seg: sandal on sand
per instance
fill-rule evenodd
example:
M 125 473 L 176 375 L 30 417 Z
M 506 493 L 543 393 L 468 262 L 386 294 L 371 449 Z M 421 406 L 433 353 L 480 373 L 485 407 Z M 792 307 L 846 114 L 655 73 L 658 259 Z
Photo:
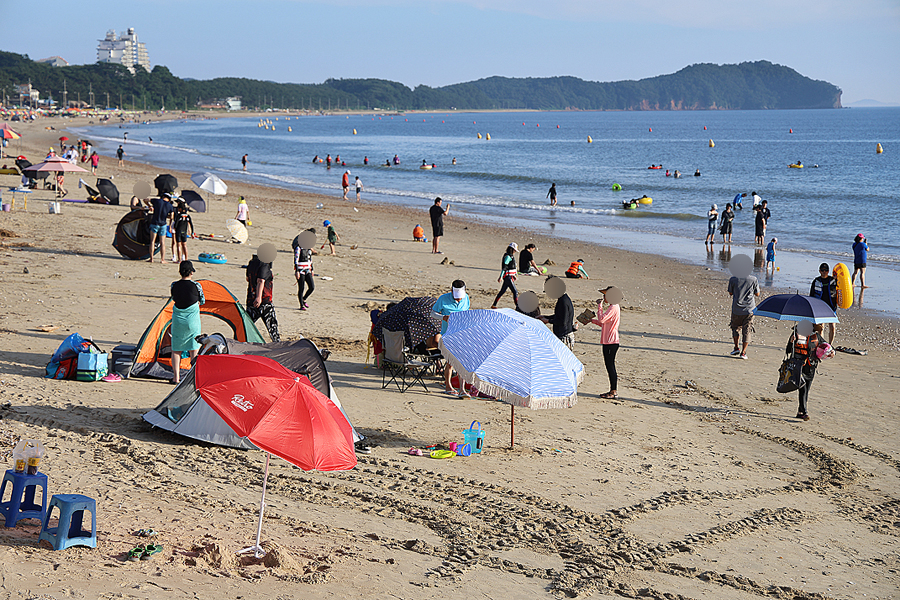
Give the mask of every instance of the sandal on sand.
M 158 532 L 151 528 L 145 529 L 140 529 L 134 534 L 141 537 L 152 537 L 158 535 Z
M 163 546 L 159 544 L 148 544 L 145 548 L 144 553 L 140 555 L 140 560 L 144 561 L 146 560 L 150 560 L 154 554 L 161 552 L 163 550 Z
M 128 552 L 128 556 L 127 557 L 129 561 L 138 561 L 146 550 L 145 546 L 137 546 Z
M 108 382 L 117 382 L 122 381 L 122 377 L 119 375 L 115 373 L 107 375 L 101 378 L 101 381 Z
M 617 399 L 618 397 L 617 392 L 606 392 L 608 393 L 600 394 L 599 398 L 610 399 Z
M 409 455 L 419 456 L 423 456 L 423 451 L 417 448 L 411 447 L 408 452 Z

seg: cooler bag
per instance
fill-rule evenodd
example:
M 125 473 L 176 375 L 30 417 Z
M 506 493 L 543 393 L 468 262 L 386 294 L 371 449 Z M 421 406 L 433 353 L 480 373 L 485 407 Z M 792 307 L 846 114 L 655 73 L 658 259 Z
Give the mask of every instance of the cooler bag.
M 77 381 L 97 381 L 108 374 L 108 353 L 103 353 L 83 352 L 78 355 L 76 374 Z

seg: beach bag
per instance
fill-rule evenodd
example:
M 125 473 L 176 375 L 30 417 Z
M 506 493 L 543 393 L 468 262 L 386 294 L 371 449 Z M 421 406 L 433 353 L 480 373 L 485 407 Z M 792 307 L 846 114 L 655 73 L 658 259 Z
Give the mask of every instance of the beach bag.
M 103 377 L 108 376 L 108 354 L 99 352 L 92 346 L 89 352 L 80 353 L 77 358 L 77 366 L 75 379 L 79 381 L 98 381 Z
M 52 361 L 46 365 L 45 378 L 61 380 L 68 379 L 75 379 L 77 367 L 77 356 L 59 361 Z
M 801 388 L 805 383 L 802 374 L 802 369 L 805 362 L 804 358 L 793 357 L 785 358 L 779 370 L 779 374 L 777 388 L 777 393 L 787 393 L 795 391 Z

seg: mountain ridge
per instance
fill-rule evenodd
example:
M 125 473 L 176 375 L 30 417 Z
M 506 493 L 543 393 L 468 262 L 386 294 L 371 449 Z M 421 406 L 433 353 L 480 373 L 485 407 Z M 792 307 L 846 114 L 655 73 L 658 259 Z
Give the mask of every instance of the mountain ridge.
M 189 108 L 212 99 L 240 96 L 245 107 L 320 110 L 350 109 L 417 110 L 473 110 L 496 109 L 572 110 L 750 110 L 814 108 L 841 108 L 841 89 L 831 83 L 811 79 L 786 66 L 760 61 L 721 65 L 706 63 L 692 64 L 676 72 L 638 80 L 607 82 L 588 81 L 572 76 L 533 78 L 512 78 L 497 76 L 439 87 L 421 85 L 411 88 L 401 83 L 380 79 L 329 79 L 320 84 L 281 83 L 243 78 L 188 79 L 175 77 L 166 66 L 158 65 L 149 73 L 140 68 L 134 75 L 120 65 L 101 63 L 55 67 L 32 61 L 26 56 L 0 51 L 0 87 L 9 90 L 29 81 L 43 94 L 59 99 L 65 87 L 68 101 L 87 100 L 91 92 L 97 105 L 109 95 L 109 104 L 126 108 Z

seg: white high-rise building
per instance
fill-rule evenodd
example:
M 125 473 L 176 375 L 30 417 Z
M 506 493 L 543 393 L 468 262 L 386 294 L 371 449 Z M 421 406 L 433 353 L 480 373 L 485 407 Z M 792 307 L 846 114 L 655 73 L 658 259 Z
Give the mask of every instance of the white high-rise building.
M 139 66 L 150 72 L 150 64 L 148 55 L 144 42 L 139 42 L 133 28 L 128 28 L 127 33 L 117 37 L 115 30 L 109 30 L 104 39 L 99 41 L 97 52 L 99 62 L 122 64 L 134 74 L 135 67 Z

